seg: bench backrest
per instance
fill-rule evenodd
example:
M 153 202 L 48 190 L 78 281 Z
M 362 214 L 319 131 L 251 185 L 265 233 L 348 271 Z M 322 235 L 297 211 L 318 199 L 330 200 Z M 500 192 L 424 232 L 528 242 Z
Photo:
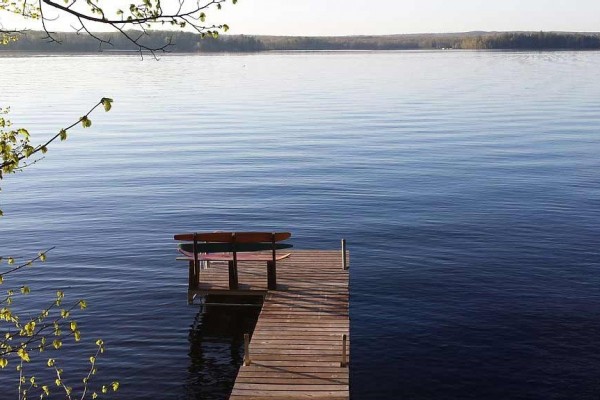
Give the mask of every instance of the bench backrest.
M 277 243 L 291 238 L 291 233 L 287 232 L 214 232 L 212 233 L 192 233 L 178 234 L 174 236 L 174 240 L 185 242 L 192 242 L 191 252 L 193 252 L 194 259 L 194 263 L 198 264 L 198 253 L 223 252 L 229 252 L 233 253 L 233 259 L 235 264 L 237 264 L 237 252 L 244 252 L 270 250 L 272 253 L 272 259 L 275 264 L 276 260 L 276 250 L 291 247 L 291 245 L 283 245 Z M 183 244 L 179 248 L 184 248 L 188 251 L 190 245 Z
M 195 241 L 213 243 L 268 243 L 284 241 L 291 237 L 291 233 L 287 232 L 270 233 L 266 232 L 215 232 L 211 233 L 193 233 L 179 234 L 174 236 L 175 241 L 186 241 L 190 242 Z

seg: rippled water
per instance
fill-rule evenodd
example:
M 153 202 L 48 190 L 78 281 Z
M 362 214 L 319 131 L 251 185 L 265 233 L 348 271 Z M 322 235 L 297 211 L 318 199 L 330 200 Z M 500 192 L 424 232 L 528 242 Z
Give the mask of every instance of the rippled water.
M 104 95 L 115 99 L 113 112 L 93 114 L 93 128 L 74 132 L 67 142 L 54 146 L 42 162 L 22 173 L 3 180 L 0 202 L 6 215 L 0 225 L 3 254 L 28 254 L 56 244 L 48 263 L 22 275 L 40 296 L 63 287 L 71 298 L 86 297 L 91 307 L 79 320 L 87 340 L 102 336 L 109 348 L 100 365 L 103 381 L 120 378 L 123 399 L 151 399 L 227 398 L 227 386 L 218 394 L 215 370 L 234 376 L 239 361 L 239 333 L 216 331 L 216 339 L 194 323 L 198 308 L 186 306 L 187 268 L 176 262 L 172 234 L 192 230 L 291 230 L 296 248 L 332 249 L 345 236 L 351 252 L 351 392 L 355 399 L 405 398 L 410 399 L 597 399 L 600 394 L 600 276 L 599 272 L 600 168 L 600 53 L 362 52 L 163 57 L 157 62 L 132 56 L 0 57 L 0 103 L 11 106 L 14 124 L 28 127 L 39 140 L 73 121 Z

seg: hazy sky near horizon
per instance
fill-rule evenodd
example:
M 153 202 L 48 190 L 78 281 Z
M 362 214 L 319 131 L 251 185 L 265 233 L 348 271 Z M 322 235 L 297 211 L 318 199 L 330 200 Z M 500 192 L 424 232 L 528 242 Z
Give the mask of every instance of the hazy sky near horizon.
M 480 0 L 240 0 L 236 6 L 228 6 L 223 12 L 223 16 L 232 28 L 232 33 L 298 35 L 340 35 L 442 32 L 457 32 L 478 30 L 585 31 L 600 31 L 600 0 L 504 0 L 500 1 Z
M 600 0 L 504 0 L 500 1 L 480 0 L 239 0 L 237 5 L 227 4 L 221 11 L 213 10 L 208 14 L 212 22 L 230 24 L 232 34 L 299 35 L 344 35 L 474 31 L 474 30 L 497 31 L 519 30 L 538 31 L 600 31 Z M 67 18 L 52 23 L 51 30 L 70 30 Z M 14 24 L 14 19 L 0 13 L 0 21 L 6 27 Z

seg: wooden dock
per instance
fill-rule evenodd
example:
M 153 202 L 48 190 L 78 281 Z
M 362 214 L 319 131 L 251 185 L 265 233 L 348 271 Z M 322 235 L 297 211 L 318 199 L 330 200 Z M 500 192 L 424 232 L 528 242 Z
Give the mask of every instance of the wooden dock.
M 190 294 L 264 294 L 265 300 L 249 345 L 249 350 L 246 356 L 250 360 L 239 370 L 230 399 L 241 400 L 345 399 L 349 399 L 349 273 L 343 268 L 342 251 L 293 251 L 290 258 L 277 263 L 277 290 L 268 291 L 265 263 L 245 262 L 239 266 L 239 290 L 230 291 L 228 285 L 228 267 L 226 263 L 211 263 L 210 268 L 200 270 L 200 286 Z

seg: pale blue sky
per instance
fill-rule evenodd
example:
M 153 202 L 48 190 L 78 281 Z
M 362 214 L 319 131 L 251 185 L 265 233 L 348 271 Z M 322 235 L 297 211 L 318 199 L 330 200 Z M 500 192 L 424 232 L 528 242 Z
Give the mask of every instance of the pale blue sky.
M 328 0 L 239 0 L 237 5 L 224 8 L 222 17 L 232 26 L 232 33 L 299 35 L 333 35 L 435 32 L 452 32 L 478 30 L 525 30 L 600 31 L 600 0 Z
M 516 30 L 543 31 L 600 31 L 600 0 L 239 0 L 237 5 L 228 4 L 220 11 L 214 10 L 209 13 L 210 22 L 230 24 L 232 34 L 307 35 L 341 35 L 440 32 L 458 32 L 478 30 L 496 31 Z M 56 30 L 69 30 L 69 19 L 63 17 L 49 26 Z M 6 28 L 16 24 L 12 17 L 8 19 L 0 14 L 0 20 Z M 39 25 L 28 26 L 39 29 Z M 16 26 L 24 27 L 22 22 Z

